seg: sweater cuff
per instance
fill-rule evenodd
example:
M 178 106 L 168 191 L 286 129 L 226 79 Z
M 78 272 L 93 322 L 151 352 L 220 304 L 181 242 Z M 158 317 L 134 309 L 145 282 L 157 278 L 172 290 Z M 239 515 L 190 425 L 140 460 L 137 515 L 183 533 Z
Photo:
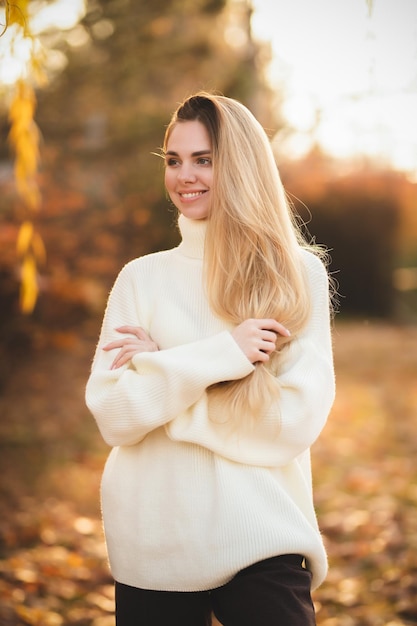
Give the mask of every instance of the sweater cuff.
M 158 352 L 138 353 L 131 359 L 137 373 L 147 373 L 155 368 L 166 372 L 169 377 L 176 376 L 175 372 L 183 377 L 189 384 L 206 387 L 216 383 L 231 380 L 235 380 L 245 377 L 254 370 L 254 366 L 247 358 L 234 339 L 229 331 L 223 331 L 215 335 L 193 342 L 162 350 Z

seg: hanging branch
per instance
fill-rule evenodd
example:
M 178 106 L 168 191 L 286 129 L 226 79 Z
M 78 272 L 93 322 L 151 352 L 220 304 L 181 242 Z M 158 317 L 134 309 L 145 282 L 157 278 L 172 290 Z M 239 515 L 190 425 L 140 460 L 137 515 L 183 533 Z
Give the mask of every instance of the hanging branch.
M 40 142 L 40 133 L 34 119 L 36 104 L 36 96 L 33 84 L 44 80 L 38 54 L 35 49 L 35 42 L 29 28 L 28 9 L 28 0 L 5 0 L 5 23 L 1 36 L 11 25 L 16 25 L 18 34 L 31 41 L 31 54 L 23 75 L 15 81 L 15 92 L 9 110 L 10 130 L 8 140 L 15 154 L 14 173 L 17 192 L 24 205 L 26 216 L 19 229 L 16 247 L 21 266 L 20 289 L 20 308 L 23 313 L 30 314 L 34 309 L 38 296 L 38 266 L 45 262 L 46 254 L 43 242 L 33 223 L 35 214 L 39 210 L 41 199 L 37 178 L 40 156 L 39 146 Z M 16 44 L 16 36 L 11 43 L 11 47 Z

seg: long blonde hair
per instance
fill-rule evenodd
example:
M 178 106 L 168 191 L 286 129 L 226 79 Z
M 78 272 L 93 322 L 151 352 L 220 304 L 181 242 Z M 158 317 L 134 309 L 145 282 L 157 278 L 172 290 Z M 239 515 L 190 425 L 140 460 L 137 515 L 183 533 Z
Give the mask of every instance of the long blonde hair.
M 279 395 L 278 374 L 280 355 L 305 325 L 310 312 L 310 301 L 300 249 L 305 243 L 295 222 L 282 185 L 269 140 L 263 128 L 248 109 L 238 101 L 222 96 L 202 92 L 187 99 L 175 112 L 165 134 L 165 149 L 172 129 L 178 123 L 197 120 L 204 124 L 211 138 L 213 158 L 213 183 L 211 189 L 212 202 L 207 227 L 204 256 L 204 280 L 209 304 L 216 315 L 235 326 L 249 318 L 274 318 L 291 330 L 291 337 L 278 337 L 276 350 L 266 364 L 257 363 L 253 373 L 242 379 L 213 385 L 209 390 L 212 397 L 222 401 L 224 414 L 231 418 L 241 419 L 243 415 L 260 416 Z

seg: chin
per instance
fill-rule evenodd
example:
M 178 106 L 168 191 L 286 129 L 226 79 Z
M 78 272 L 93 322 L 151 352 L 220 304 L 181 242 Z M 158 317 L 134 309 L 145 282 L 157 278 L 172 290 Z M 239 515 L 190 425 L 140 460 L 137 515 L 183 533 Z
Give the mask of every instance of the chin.
M 179 209 L 180 211 L 186 218 L 194 220 L 204 220 L 208 218 L 208 211 L 196 211 L 184 209 Z

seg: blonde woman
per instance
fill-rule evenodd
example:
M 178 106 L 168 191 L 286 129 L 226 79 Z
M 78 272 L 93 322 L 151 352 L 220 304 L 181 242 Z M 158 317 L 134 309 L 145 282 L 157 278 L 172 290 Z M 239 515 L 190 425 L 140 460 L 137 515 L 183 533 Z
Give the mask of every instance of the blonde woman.
M 118 626 L 202 626 L 209 623 L 211 612 L 225 626 L 309 626 L 316 623 L 310 594 L 326 577 L 327 561 L 313 506 L 309 450 L 324 426 L 335 396 L 330 324 L 329 279 L 322 261 L 305 243 L 293 222 L 266 133 L 250 112 L 239 101 L 202 92 L 185 100 L 174 114 L 166 132 L 163 150 L 166 189 L 179 214 L 180 246 L 133 260 L 122 270 L 111 292 L 85 398 L 105 441 L 112 447 L 102 479 L 102 510 L 111 571 L 116 582 L 116 620 Z

